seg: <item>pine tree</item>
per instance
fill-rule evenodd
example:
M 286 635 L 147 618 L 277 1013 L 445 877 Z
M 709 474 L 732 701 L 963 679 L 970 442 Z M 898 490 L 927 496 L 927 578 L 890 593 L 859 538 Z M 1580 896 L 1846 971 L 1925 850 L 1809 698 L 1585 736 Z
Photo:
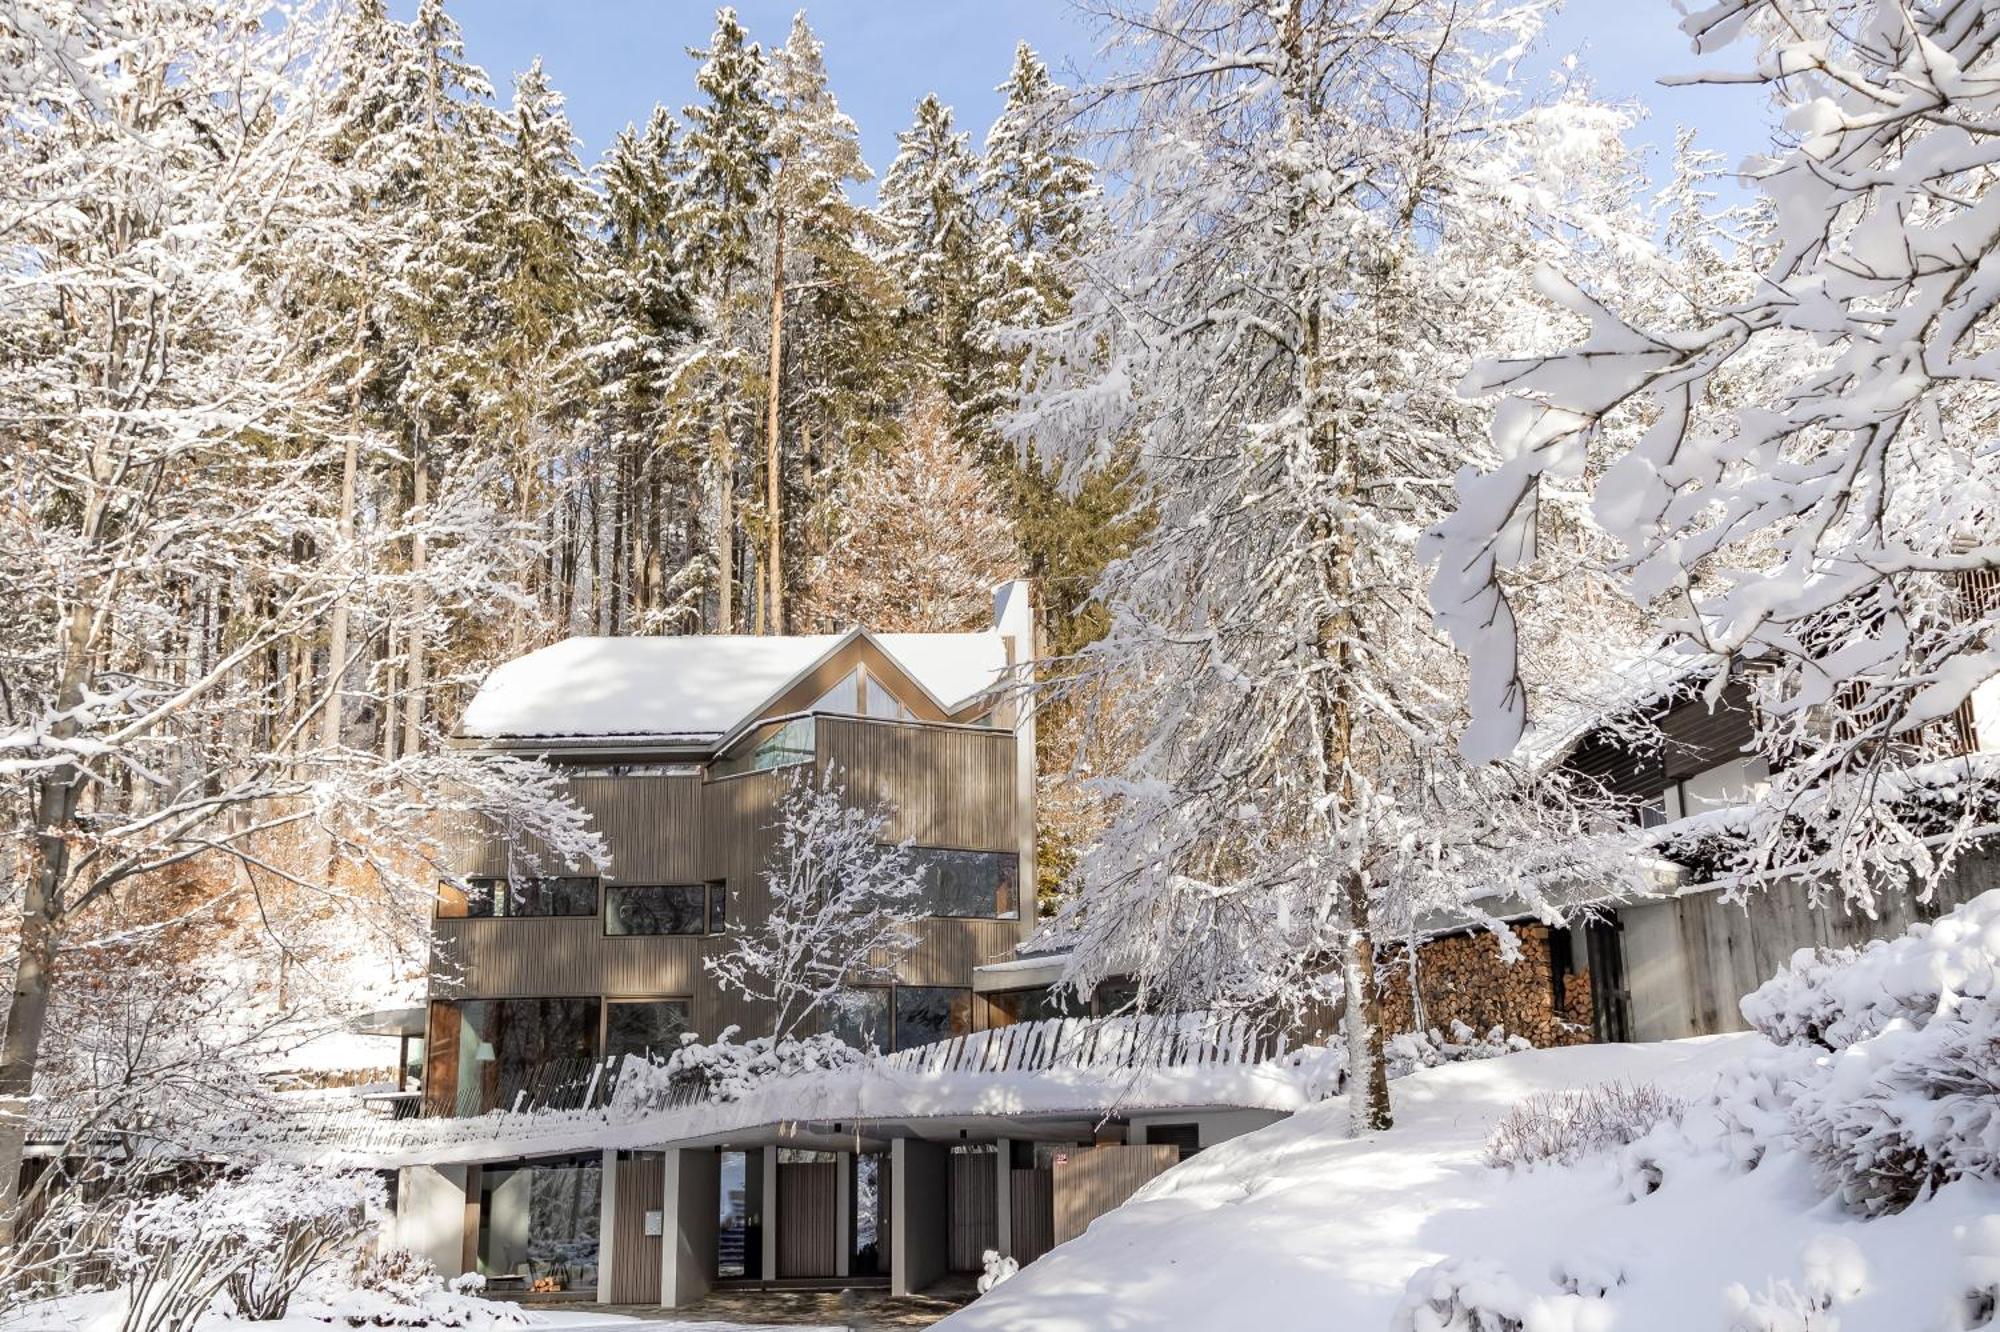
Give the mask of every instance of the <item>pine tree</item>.
M 770 184 L 770 111 L 764 96 L 765 62 L 760 47 L 749 41 L 732 7 L 720 9 L 708 48 L 689 51 L 701 63 L 695 82 L 705 101 L 684 109 L 692 244 L 689 259 L 701 282 L 707 332 L 682 375 L 701 378 L 706 410 L 716 521 L 714 537 L 717 632 L 734 632 L 737 626 L 737 467 L 752 418 L 750 381 L 755 370 L 743 340 L 748 313 L 737 308 L 757 261 L 754 227 Z
M 980 223 L 972 191 L 979 163 L 968 147 L 969 135 L 955 130 L 952 111 L 932 92 L 918 102 L 912 127 L 898 134 L 899 152 L 884 177 L 878 209 L 893 238 L 888 261 L 903 290 L 901 321 L 926 364 L 927 377 L 942 385 L 957 411 L 969 406 L 981 389 L 980 370 L 986 355 L 974 339 L 975 312 L 982 289 Z

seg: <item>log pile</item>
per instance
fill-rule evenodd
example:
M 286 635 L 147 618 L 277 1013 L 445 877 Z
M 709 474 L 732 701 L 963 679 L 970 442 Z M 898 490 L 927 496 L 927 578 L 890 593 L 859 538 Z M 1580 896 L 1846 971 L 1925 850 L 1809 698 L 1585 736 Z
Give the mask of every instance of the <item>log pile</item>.
M 1445 1028 L 1456 1019 L 1482 1033 L 1497 1025 L 1539 1047 L 1585 1043 L 1591 1039 L 1589 979 L 1586 973 L 1563 977 L 1561 1012 L 1557 1008 L 1549 928 L 1536 923 L 1516 927 L 1520 956 L 1510 964 L 1501 958 L 1499 938 L 1485 931 L 1445 936 L 1418 945 L 1415 970 L 1420 1013 L 1412 1006 L 1410 989 L 1411 969 L 1406 949 L 1385 949 L 1378 962 L 1384 1030 L 1390 1033 L 1430 1027 Z

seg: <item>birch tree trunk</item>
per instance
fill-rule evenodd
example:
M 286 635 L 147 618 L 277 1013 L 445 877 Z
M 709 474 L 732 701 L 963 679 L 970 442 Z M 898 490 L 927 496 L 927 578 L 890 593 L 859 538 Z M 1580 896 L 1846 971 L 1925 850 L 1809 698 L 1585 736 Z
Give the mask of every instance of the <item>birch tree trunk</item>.
M 424 712 L 426 669 L 426 633 L 424 620 L 427 609 L 427 595 L 424 583 L 426 560 L 426 543 L 421 521 L 428 502 L 428 469 L 423 438 L 420 433 L 414 455 L 411 511 L 419 519 L 412 541 L 412 622 L 410 626 L 402 752 L 406 755 L 419 753 Z
M 771 633 L 782 635 L 786 632 L 783 598 L 780 403 L 783 328 L 785 235 L 784 216 L 780 209 L 775 220 L 767 401 L 767 552 L 765 563 L 769 581 L 768 604 Z

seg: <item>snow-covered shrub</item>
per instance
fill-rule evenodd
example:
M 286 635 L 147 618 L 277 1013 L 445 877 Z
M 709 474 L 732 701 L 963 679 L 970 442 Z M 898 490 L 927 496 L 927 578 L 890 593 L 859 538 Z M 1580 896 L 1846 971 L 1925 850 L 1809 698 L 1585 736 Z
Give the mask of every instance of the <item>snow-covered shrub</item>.
M 1662 1123 L 1677 1123 L 1684 1112 L 1684 1103 L 1651 1084 L 1605 1083 L 1588 1087 L 1538 1093 L 1517 1104 L 1494 1130 L 1487 1143 L 1487 1162 L 1497 1168 L 1512 1168 L 1546 1162 L 1570 1164 L 1586 1156 L 1635 1143 Z
M 1897 1021 L 1922 1029 L 1936 1016 L 1949 1016 L 1963 999 L 2000 997 L 2000 890 L 1983 894 L 1931 924 L 1918 923 L 1897 939 L 1872 941 L 1859 948 L 1800 950 L 1778 974 L 1741 1001 L 1744 1019 L 1776 1043 L 1838 1050 L 1878 1034 Z
M 1931 924 L 1914 926 L 1902 937 L 1856 949 L 1804 951 L 1742 1003 L 1745 1017 L 1781 1047 L 1718 1088 L 1717 1109 L 1740 1160 L 1753 1167 L 1772 1143 L 1786 1141 L 1809 1155 L 1825 1187 L 1850 1208 L 1870 1216 L 1899 1211 L 1956 1178 L 2000 1176 L 2000 892 L 1987 893 Z
M 370 1213 L 383 1205 L 383 1184 L 367 1172 L 334 1171 L 267 1163 L 193 1190 L 140 1199 L 127 1210 L 114 1236 L 111 1261 L 129 1296 L 122 1332 L 182 1332 L 193 1327 L 226 1289 L 238 1315 L 255 1321 L 282 1318 L 298 1288 L 361 1232 Z
M 1384 1052 L 1390 1078 L 1400 1077 L 1417 1070 L 1453 1063 L 1493 1058 L 1534 1048 L 1526 1039 L 1506 1032 L 1503 1026 L 1496 1025 L 1482 1034 L 1462 1021 L 1454 1019 L 1446 1030 L 1433 1027 L 1427 1030 L 1399 1033 L 1385 1040 Z
M 1831 1311 L 1840 1302 L 1854 1298 L 1864 1288 L 1868 1267 L 1861 1249 L 1851 1238 L 1835 1235 L 1819 1235 L 1808 1241 L 1802 1249 L 1803 1278 L 1797 1285 L 1787 1279 L 1769 1282 L 1761 1293 L 1753 1294 L 1741 1283 L 1730 1286 L 1724 1294 L 1732 1315 L 1728 1332 L 1836 1332 L 1839 1320 Z
M 1020 1265 L 1016 1259 L 1001 1255 L 996 1249 L 987 1249 L 982 1254 L 983 1271 L 976 1284 L 978 1294 L 983 1295 L 1018 1273 Z
M 795 1039 L 755 1038 L 739 1043 L 734 1040 L 738 1026 L 727 1026 L 713 1043 L 701 1044 L 691 1035 L 683 1035 L 682 1044 L 663 1064 L 627 1060 L 612 1098 L 618 1112 L 640 1114 L 695 1100 L 735 1101 L 773 1080 L 862 1067 L 870 1057 L 826 1033 Z
M 445 1282 L 428 1259 L 407 1250 L 399 1249 L 363 1257 L 341 1279 L 323 1279 L 307 1292 L 326 1310 L 322 1317 L 354 1327 L 485 1328 L 529 1323 L 529 1315 L 515 1304 L 487 1301 L 477 1297 L 485 1279 L 474 1272 Z
M 1390 1325 L 1391 1332 L 1608 1332 L 1613 1326 L 1613 1309 L 1600 1292 L 1582 1293 L 1572 1290 L 1533 1292 L 1493 1260 L 1449 1259 L 1422 1270 L 1410 1279 Z

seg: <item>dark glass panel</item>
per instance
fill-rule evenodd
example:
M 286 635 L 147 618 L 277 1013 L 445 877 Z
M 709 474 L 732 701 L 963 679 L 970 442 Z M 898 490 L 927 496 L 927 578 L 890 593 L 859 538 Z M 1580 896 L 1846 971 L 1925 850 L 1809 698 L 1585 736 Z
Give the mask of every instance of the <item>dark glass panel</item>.
M 606 886 L 605 931 L 608 935 L 645 935 L 700 934 L 704 932 L 706 910 L 705 891 L 702 885 L 619 885 Z

